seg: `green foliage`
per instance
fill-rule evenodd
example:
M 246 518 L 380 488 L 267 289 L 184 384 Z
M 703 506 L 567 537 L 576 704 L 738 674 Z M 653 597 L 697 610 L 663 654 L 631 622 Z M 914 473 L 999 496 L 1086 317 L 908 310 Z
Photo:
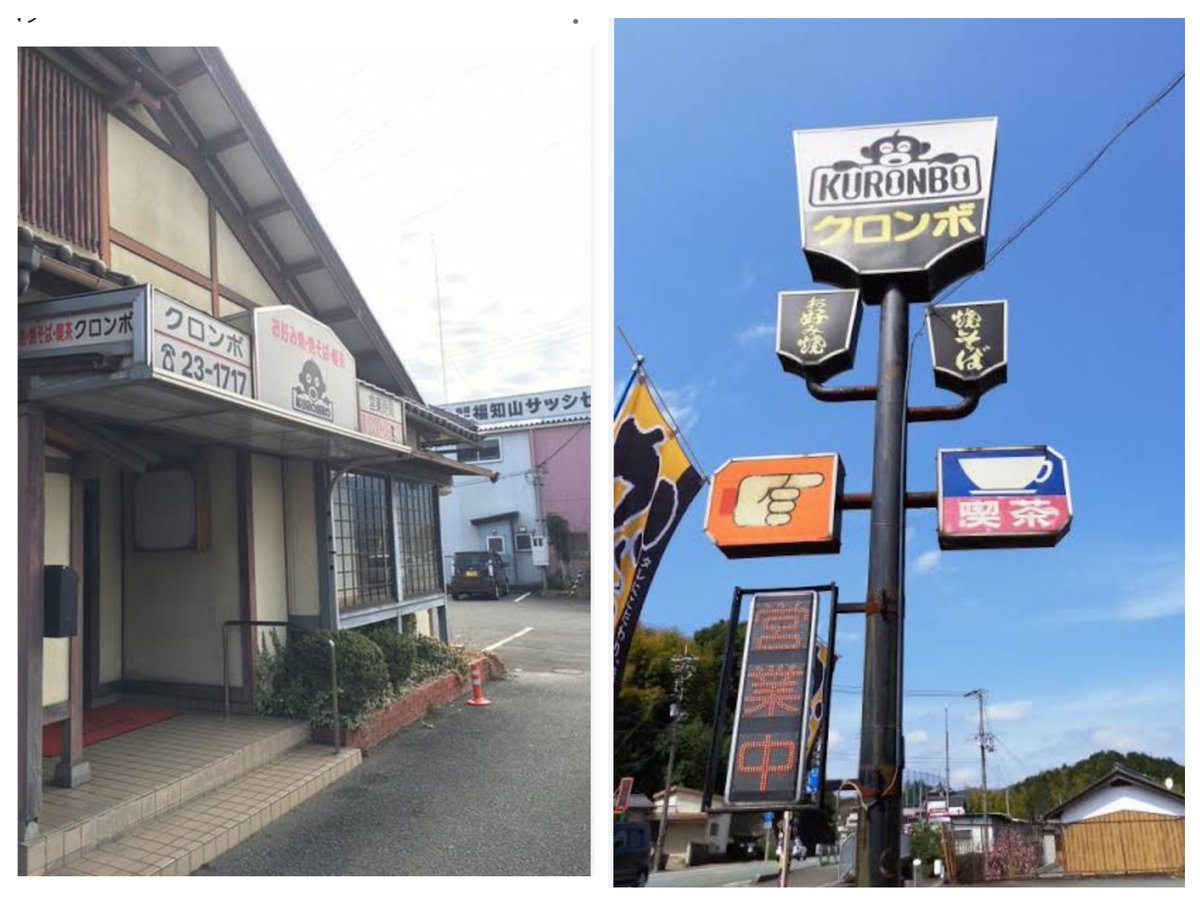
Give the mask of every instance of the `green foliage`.
M 417 650 L 416 635 L 398 632 L 393 621 L 371 627 L 363 633 L 374 642 L 383 652 L 388 672 L 389 681 L 394 690 L 409 680 Z
M 982 853 L 973 852 L 957 855 L 955 859 L 955 873 L 957 883 L 961 885 L 981 884 L 984 880 L 984 859 Z
M 547 513 L 545 519 L 545 523 L 548 539 L 559 561 L 564 566 L 571 562 L 570 543 L 570 530 L 566 519 L 557 513 Z
M 932 876 L 934 860 L 944 858 L 944 852 L 941 833 L 937 827 L 927 823 L 918 823 L 913 826 L 911 840 L 912 858 L 922 860 L 921 872 L 923 877 L 928 878 Z
M 412 686 L 452 671 L 464 677 L 468 675 L 469 663 L 462 653 L 430 636 L 413 635 L 413 661 L 407 685 Z

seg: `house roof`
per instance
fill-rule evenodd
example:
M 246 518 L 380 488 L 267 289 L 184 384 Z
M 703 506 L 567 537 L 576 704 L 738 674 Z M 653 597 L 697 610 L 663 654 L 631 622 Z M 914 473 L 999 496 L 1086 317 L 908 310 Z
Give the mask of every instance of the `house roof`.
M 98 47 L 40 50 L 104 96 L 113 115 L 189 169 L 281 301 L 295 306 L 331 327 L 355 357 L 360 378 L 403 397 L 421 402 L 419 391 L 393 349 L 220 50 L 202 47 L 170 47 L 154 48 Z M 140 103 L 155 124 L 153 129 L 127 111 L 130 103 Z
M 1178 801 L 1182 799 L 1183 795 L 1167 789 L 1145 775 L 1137 773 L 1117 764 L 1111 771 L 1082 790 L 1046 813 L 1043 819 L 1057 819 L 1066 808 L 1092 792 L 1104 788 L 1121 785 L 1136 785 L 1151 791 L 1171 798 Z

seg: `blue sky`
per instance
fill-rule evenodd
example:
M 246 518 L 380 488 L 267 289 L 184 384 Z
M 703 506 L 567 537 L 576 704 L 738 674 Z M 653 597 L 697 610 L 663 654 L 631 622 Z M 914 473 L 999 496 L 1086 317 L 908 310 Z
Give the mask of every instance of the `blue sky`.
M 870 491 L 873 410 L 869 404 L 820 404 L 774 358 L 775 293 L 816 288 L 800 251 L 792 130 L 983 116 L 1000 118 L 989 236 L 992 250 L 1090 158 L 1115 130 L 1185 67 L 1183 23 L 1171 21 L 618 21 L 615 30 L 615 318 L 644 356 L 708 473 L 730 457 L 838 451 L 844 458 L 847 491 Z M 937 552 L 935 511 L 909 511 L 905 686 L 915 690 L 989 690 L 990 727 L 1000 740 L 989 760 L 989 783 L 996 786 L 1109 747 L 1183 758 L 1184 750 L 1184 113 L 1184 83 L 1123 136 L 1077 187 L 952 300 L 1009 299 L 1010 376 L 964 421 L 910 426 L 908 489 L 932 490 L 937 447 L 1051 444 L 1069 460 L 1075 519 L 1071 532 L 1056 549 Z M 845 600 L 862 599 L 866 581 L 868 513 L 846 512 L 840 555 L 728 562 L 703 534 L 703 493 L 677 531 L 652 586 L 641 622 L 689 631 L 726 616 L 732 586 L 839 582 Z M 978 783 L 974 699 L 909 696 L 904 707 L 910 771 L 943 771 L 943 708 L 949 705 L 951 778 L 955 786 Z M 830 775 L 850 776 L 857 768 L 864 623 L 841 618 Z M 830 384 L 874 382 L 878 310 L 866 309 L 854 369 Z M 934 388 L 926 338 L 915 347 L 910 403 L 948 403 L 955 398 Z M 620 381 L 631 359 L 618 338 L 615 370 Z

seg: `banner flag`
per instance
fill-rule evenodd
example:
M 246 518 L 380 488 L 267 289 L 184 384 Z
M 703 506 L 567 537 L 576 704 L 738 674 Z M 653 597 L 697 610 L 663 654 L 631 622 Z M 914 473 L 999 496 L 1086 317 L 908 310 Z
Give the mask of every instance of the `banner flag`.
M 702 485 L 704 480 L 687 456 L 669 420 L 655 402 L 645 375 L 640 370 L 615 417 L 614 432 L 614 686 L 618 692 L 634 631 L 651 582 L 673 532 Z

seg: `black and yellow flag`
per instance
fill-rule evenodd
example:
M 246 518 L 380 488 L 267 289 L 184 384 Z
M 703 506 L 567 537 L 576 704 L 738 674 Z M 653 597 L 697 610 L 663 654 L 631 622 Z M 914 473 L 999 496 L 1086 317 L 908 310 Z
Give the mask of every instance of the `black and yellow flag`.
M 683 515 L 703 484 L 703 479 L 687 457 L 673 428 L 654 400 L 645 376 L 639 372 L 614 420 L 614 687 L 619 691 L 627 655 L 648 589 L 666 546 Z

